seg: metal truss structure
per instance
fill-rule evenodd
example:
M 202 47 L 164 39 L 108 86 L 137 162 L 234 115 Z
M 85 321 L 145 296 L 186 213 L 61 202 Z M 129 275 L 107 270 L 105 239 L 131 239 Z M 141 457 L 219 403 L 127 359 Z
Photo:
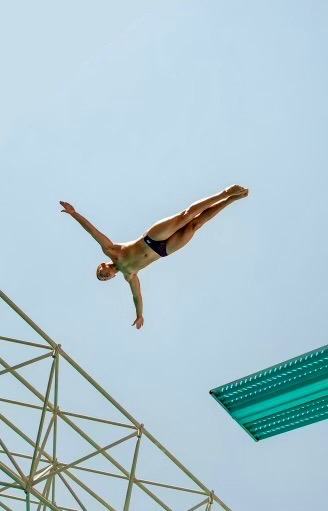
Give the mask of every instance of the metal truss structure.
M 25 328 L 38 335 L 37 342 L 0 335 L 0 346 L 6 346 L 6 360 L 0 357 L 1 394 L 0 401 L 0 510 L 11 511 L 45 511 L 49 509 L 56 511 L 153 511 L 157 510 L 176 511 L 215 511 L 219 509 L 230 511 L 226 505 L 185 467 L 80 366 L 0 290 L 0 298 L 26 322 Z M 158 476 L 161 482 L 150 480 L 147 473 Z

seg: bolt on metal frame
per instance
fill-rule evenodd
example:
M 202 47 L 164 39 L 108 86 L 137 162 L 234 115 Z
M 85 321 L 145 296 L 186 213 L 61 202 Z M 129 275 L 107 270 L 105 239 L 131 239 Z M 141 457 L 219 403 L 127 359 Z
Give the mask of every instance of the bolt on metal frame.
M 0 356 L 0 364 L 4 369 L 0 371 L 0 376 L 9 373 L 40 401 L 39 405 L 0 396 L 0 402 L 15 407 L 37 411 L 40 415 L 36 439 L 32 438 L 0 412 L 0 432 L 4 425 L 21 438 L 33 451 L 32 455 L 20 452 L 13 452 L 0 436 L 0 472 L 7 477 L 8 481 L 0 481 L 0 510 L 14 511 L 11 502 L 25 502 L 25 511 L 45 511 L 49 509 L 56 511 L 90 511 L 90 497 L 99 510 L 120 511 L 95 491 L 92 484 L 88 484 L 79 478 L 77 474 L 103 477 L 125 481 L 127 485 L 122 496 L 124 503 L 121 511 L 132 511 L 134 488 L 139 488 L 162 509 L 169 511 L 175 511 L 154 492 L 163 488 L 182 494 L 192 495 L 202 500 L 191 507 L 185 507 L 182 511 L 214 511 L 218 508 L 231 511 L 214 492 L 210 490 L 167 450 L 144 426 L 135 419 L 103 388 L 83 369 L 55 342 L 44 332 L 0 290 L 0 296 L 4 302 L 28 324 L 47 344 L 43 344 L 0 336 L 0 341 L 20 345 L 46 350 L 47 353 L 15 365 L 11 365 Z M 129 423 L 109 420 L 84 414 L 61 410 L 59 406 L 59 366 L 62 357 L 76 372 L 92 385 L 96 391 L 120 412 Z M 193 484 L 193 488 L 144 479 L 137 477 L 137 469 L 140 456 L 140 449 L 143 438 L 147 439 L 173 463 Z M 87 442 L 92 448 L 91 452 L 68 463 L 64 463 L 58 460 L 58 430 L 60 421 Z M 128 429 L 130 433 L 104 446 L 100 445 L 73 421 L 77 419 L 113 426 L 120 430 Z M 46 390 L 43 395 L 25 378 L 18 371 L 23 368 L 47 359 L 52 359 Z M 118 444 L 129 443 L 135 439 L 131 469 L 126 469 L 109 452 Z M 85 461 L 101 457 L 117 469 L 117 473 L 106 470 L 84 466 Z M 76 505 L 74 509 L 64 500 L 62 487 Z M 20 464 L 19 459 L 29 463 L 28 474 Z M 51 450 L 47 449 L 50 440 Z

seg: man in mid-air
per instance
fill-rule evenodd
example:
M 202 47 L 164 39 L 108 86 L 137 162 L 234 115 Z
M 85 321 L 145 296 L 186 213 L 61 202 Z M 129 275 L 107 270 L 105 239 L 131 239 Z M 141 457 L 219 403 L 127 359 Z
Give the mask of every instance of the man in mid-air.
M 63 212 L 69 214 L 79 222 L 82 226 L 100 245 L 104 254 L 108 256 L 112 262 L 101 263 L 97 268 L 96 275 L 99 280 L 106 281 L 115 277 L 118 272 L 122 272 L 125 279 L 130 285 L 136 310 L 137 317 L 132 326 L 139 329 L 144 325 L 142 297 L 138 275 L 139 271 L 162 257 L 170 255 L 183 247 L 190 241 L 197 230 L 233 202 L 248 196 L 248 189 L 238 185 L 232 185 L 219 193 L 191 204 L 188 208 L 173 216 L 164 219 L 154 224 L 144 235 L 133 241 L 122 243 L 114 243 L 106 236 L 100 232 L 86 219 L 76 211 L 73 206 L 66 202 L 61 201 Z

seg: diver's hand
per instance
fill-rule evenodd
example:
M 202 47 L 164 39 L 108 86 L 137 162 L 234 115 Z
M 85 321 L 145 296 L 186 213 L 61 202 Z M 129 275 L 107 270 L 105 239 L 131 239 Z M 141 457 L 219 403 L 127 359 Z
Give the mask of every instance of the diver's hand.
M 60 201 L 61 206 L 65 208 L 62 211 L 62 212 L 67 213 L 71 215 L 76 212 L 73 206 L 66 202 Z
M 139 316 L 141 317 L 137 317 L 137 318 L 131 326 L 136 326 L 137 329 L 139 329 L 143 326 L 144 322 L 144 320 L 143 316 Z

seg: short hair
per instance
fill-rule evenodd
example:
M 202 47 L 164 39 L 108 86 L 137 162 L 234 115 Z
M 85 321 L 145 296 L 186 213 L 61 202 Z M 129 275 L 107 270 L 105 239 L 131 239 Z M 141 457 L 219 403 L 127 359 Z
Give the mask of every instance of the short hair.
M 100 274 L 100 269 L 101 271 L 102 266 L 103 265 L 99 264 L 96 271 L 96 275 L 98 280 L 100 281 L 104 281 L 107 279 L 102 278 Z

